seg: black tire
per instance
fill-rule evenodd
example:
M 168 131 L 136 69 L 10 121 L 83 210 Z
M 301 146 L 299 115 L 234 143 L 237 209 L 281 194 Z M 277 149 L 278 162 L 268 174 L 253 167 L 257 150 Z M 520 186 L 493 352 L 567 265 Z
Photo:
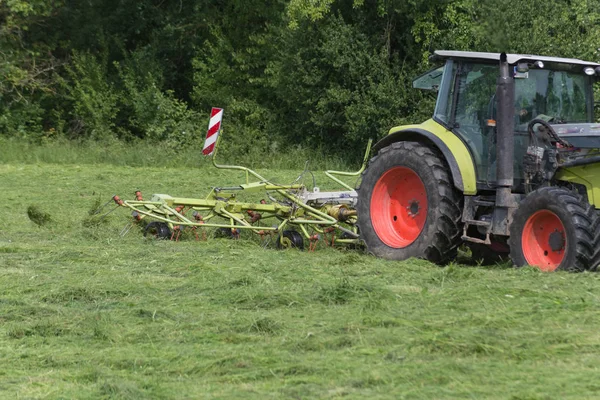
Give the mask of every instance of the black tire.
M 476 243 L 469 243 L 468 246 L 470 249 L 472 254 L 471 258 L 473 262 L 483 265 L 493 265 L 507 261 L 509 258 L 509 253 L 500 252 L 496 251 L 489 246 L 484 244 Z
M 418 142 L 397 142 L 380 150 L 378 154 L 370 160 L 369 165 L 362 177 L 362 181 L 358 190 L 358 201 L 357 206 L 359 231 L 368 251 L 376 256 L 393 260 L 403 260 L 413 257 L 423 258 L 439 264 L 443 264 L 455 258 L 460 244 L 463 226 L 461 219 L 463 196 L 453 185 L 448 166 L 438 151 Z M 391 246 L 385 243 L 375 230 L 371 216 L 371 204 L 374 190 L 378 181 L 388 172 L 397 167 L 404 167 L 417 175 L 423 185 L 427 202 L 427 211 L 423 227 L 415 240 L 405 246 Z
M 162 240 L 171 240 L 171 232 L 168 225 L 166 223 L 158 221 L 152 221 L 145 226 L 144 233 L 144 237 L 148 237 L 153 239 Z
M 528 195 L 520 204 L 514 215 L 509 229 L 510 233 L 509 241 L 511 261 L 518 267 L 529 265 L 524 249 L 525 246 L 530 260 L 548 260 L 547 265 L 536 265 L 542 269 L 550 271 L 555 270 L 583 271 L 594 267 L 598 243 L 597 231 L 598 225 L 598 215 L 593 207 L 578 194 L 563 188 L 555 187 L 545 187 L 537 190 Z M 558 229 L 554 229 L 546 241 L 541 239 L 544 229 L 552 231 L 551 224 L 536 223 L 536 216 L 543 215 L 540 211 L 554 220 L 558 219 L 563 226 Z M 532 228 L 532 232 L 538 232 L 538 225 L 541 232 L 538 240 L 524 244 L 523 238 L 538 238 L 538 235 L 527 234 Z M 539 244 L 538 256 L 533 252 L 531 243 Z M 549 257 L 553 254 L 560 259 L 553 265 Z
M 277 248 L 279 249 L 296 248 L 300 250 L 304 250 L 304 243 L 302 235 L 298 232 L 293 230 L 284 230 L 282 236 L 283 234 L 283 240 L 281 240 L 281 234 L 277 239 Z
M 596 210 L 596 225 L 592 229 L 595 234 L 595 238 L 596 248 L 595 253 L 592 260 L 592 265 L 591 270 L 596 271 L 600 270 L 600 210 Z

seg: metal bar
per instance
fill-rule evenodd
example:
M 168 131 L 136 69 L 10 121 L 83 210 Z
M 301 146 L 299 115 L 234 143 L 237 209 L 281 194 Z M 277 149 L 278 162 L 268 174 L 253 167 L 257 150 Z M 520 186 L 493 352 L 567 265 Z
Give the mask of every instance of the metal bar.
M 132 205 L 146 205 L 161 206 L 165 203 L 161 202 L 144 201 L 132 200 L 127 200 L 126 202 Z
M 226 216 L 230 218 L 230 220 L 233 220 L 243 225 L 247 226 L 254 227 L 246 221 L 242 219 L 238 218 L 234 215 L 225 210 L 221 210 L 222 213 Z M 260 229 L 256 229 L 257 231 Z
M 336 238 L 335 243 L 350 244 L 360 244 L 360 240 L 358 239 L 340 239 Z
M 305 237 L 305 238 L 310 239 L 310 236 L 304 225 L 299 225 L 299 226 Z
M 354 190 L 354 189 L 333 175 L 348 176 L 359 176 L 365 169 L 368 162 L 372 141 L 372 139 L 369 139 L 361 167 L 358 171 L 354 172 L 349 172 L 329 170 L 325 171 L 325 175 L 348 190 Z
M 187 223 L 194 223 L 188 219 L 184 216 L 175 210 L 171 208 L 166 205 L 164 205 L 164 208 L 171 212 L 181 219 L 183 221 Z
M 136 208 L 124 202 L 129 208 L 139 213 L 153 218 L 157 220 L 175 225 L 205 227 L 228 228 L 239 228 L 244 229 L 265 230 L 274 231 L 278 228 L 263 226 L 255 226 L 235 225 L 203 223 L 198 223 L 181 221 L 175 220 L 157 215 L 150 212 L 144 211 Z
M 282 245 L 283 245 L 283 241 L 284 237 L 283 234 L 283 230 L 287 224 L 288 222 L 288 220 L 283 220 L 280 225 L 276 228 L 276 232 L 281 232 L 281 233 L 278 238 L 279 243 Z
M 256 172 L 246 167 L 234 165 L 217 164 L 216 161 L 217 152 L 219 145 L 223 133 L 221 130 L 221 134 L 218 137 L 215 146 L 212 157 L 212 162 L 215 167 L 219 169 L 227 169 L 244 171 L 246 174 L 246 184 L 249 184 L 249 179 L 248 174 L 251 174 L 260 180 L 264 182 L 271 183 L 265 178 L 260 175 Z
M 328 222 L 322 224 L 332 225 L 337 223 L 336 219 L 308 205 L 303 203 L 299 198 L 293 195 L 283 191 L 277 190 L 281 195 L 291 200 L 295 203 L 300 207 L 318 216 Z

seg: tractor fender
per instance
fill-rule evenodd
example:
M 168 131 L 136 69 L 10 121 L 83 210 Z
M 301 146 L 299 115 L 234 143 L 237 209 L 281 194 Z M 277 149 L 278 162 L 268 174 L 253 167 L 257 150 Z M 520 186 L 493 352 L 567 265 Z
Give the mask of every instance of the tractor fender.
M 440 151 L 444 157 L 449 167 L 453 181 L 455 187 L 465 194 L 472 195 L 477 193 L 474 165 L 469 152 L 462 142 L 452 134 L 457 140 L 459 144 L 455 143 L 451 144 L 460 151 L 459 156 L 459 161 L 448 145 L 442 138 L 426 129 L 414 126 L 399 130 L 396 128 L 392 129 L 389 134 L 374 145 L 373 150 L 376 153 L 381 149 L 399 141 L 414 141 L 423 143 L 433 147 Z
M 555 175 L 555 179 L 562 181 L 569 182 L 581 185 L 585 187 L 588 202 L 593 205 L 596 209 L 600 209 L 600 162 L 583 165 L 578 165 L 571 167 L 563 167 L 559 169 Z

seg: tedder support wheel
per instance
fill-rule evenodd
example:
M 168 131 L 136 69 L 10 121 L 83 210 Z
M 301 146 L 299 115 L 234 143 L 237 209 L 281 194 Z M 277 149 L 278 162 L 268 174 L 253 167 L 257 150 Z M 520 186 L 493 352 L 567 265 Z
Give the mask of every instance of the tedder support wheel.
M 144 230 L 144 236 L 152 239 L 167 240 L 171 239 L 171 232 L 167 224 L 163 222 L 158 221 L 155 221 L 148 223 Z
M 277 241 L 277 248 L 279 249 L 296 248 L 300 250 L 304 250 L 304 244 L 302 235 L 299 232 L 291 230 L 284 230 L 282 236 L 278 236 Z
M 557 187 L 545 187 L 537 190 L 528 195 L 520 204 L 514 214 L 510 229 L 509 245 L 511 259 L 516 266 L 523 266 L 528 265 L 535 266 L 544 271 L 566 270 L 575 271 L 581 271 L 593 268 L 596 261 L 594 254 L 599 243 L 595 235 L 598 228 L 598 215 L 593 207 L 579 195 L 566 189 Z
M 457 248 L 461 241 L 462 226 L 461 219 L 463 196 L 452 184 L 449 168 L 440 153 L 426 145 L 416 142 L 397 142 L 380 150 L 378 154 L 370 160 L 369 165 L 362 177 L 362 181 L 358 191 L 358 224 L 360 232 L 369 252 L 379 257 L 394 260 L 403 260 L 412 257 L 424 258 L 439 264 L 443 264 L 456 257 Z

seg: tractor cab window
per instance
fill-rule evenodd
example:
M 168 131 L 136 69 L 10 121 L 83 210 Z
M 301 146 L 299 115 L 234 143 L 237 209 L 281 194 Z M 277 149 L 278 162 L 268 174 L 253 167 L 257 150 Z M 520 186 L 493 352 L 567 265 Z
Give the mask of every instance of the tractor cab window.
M 429 90 L 437 92 L 440 87 L 444 71 L 444 66 L 429 71 L 421 75 L 413 80 L 413 88 L 418 89 L 425 90 Z
M 515 130 L 523 132 L 527 130 L 527 124 L 533 119 L 542 115 L 552 118 L 557 123 L 575 123 L 592 122 L 593 112 L 591 102 L 590 78 L 580 73 L 573 73 L 569 71 L 541 69 L 528 70 L 524 77 L 515 79 Z
M 457 65 L 453 60 L 448 60 L 443 68 L 443 74 L 440 83 L 438 96 L 434 114 L 434 118 L 445 125 L 449 127 L 452 107 L 452 102 L 454 90 Z

